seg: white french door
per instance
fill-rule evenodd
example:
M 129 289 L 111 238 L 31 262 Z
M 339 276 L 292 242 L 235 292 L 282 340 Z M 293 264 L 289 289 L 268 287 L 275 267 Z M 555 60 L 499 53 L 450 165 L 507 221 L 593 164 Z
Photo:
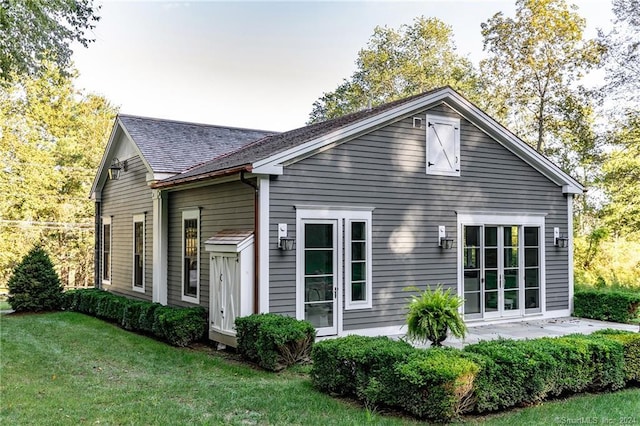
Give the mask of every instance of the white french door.
M 338 296 L 340 287 L 340 279 L 342 275 L 338 249 L 339 245 L 338 220 L 327 220 L 315 219 L 313 220 L 303 220 L 301 229 L 302 257 L 301 280 L 303 287 L 302 296 L 303 294 L 304 319 L 308 321 L 316 328 L 318 336 L 338 334 Z
M 543 251 L 541 226 L 483 224 L 483 225 L 462 225 L 462 271 L 463 275 L 462 292 L 465 300 L 464 307 L 465 318 L 469 319 L 480 318 L 487 319 L 517 316 L 541 311 L 543 264 L 542 260 Z

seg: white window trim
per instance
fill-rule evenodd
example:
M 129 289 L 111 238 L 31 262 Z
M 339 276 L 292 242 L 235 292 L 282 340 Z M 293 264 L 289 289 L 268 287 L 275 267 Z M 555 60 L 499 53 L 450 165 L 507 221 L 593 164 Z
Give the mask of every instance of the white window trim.
M 345 240 L 344 244 L 345 256 L 345 310 L 368 309 L 372 309 L 372 228 L 371 213 L 370 211 L 358 216 L 363 216 L 360 218 L 350 218 L 345 220 Z M 352 222 L 365 222 L 366 229 L 365 240 L 366 247 L 365 258 L 366 262 L 365 277 L 365 300 L 361 301 L 353 301 L 351 292 L 352 288 L 352 283 L 351 281 L 352 273 L 351 226 Z
M 457 214 L 457 223 L 458 241 L 457 245 L 458 283 L 458 296 L 464 297 L 464 269 L 461 261 L 462 257 L 463 243 L 463 226 L 508 225 L 531 226 L 540 228 L 539 256 L 540 266 L 540 312 L 530 313 L 525 312 L 524 317 L 530 316 L 543 315 L 546 313 L 546 237 L 545 221 L 546 213 L 510 213 L 478 211 L 479 212 L 467 211 L 462 212 L 460 210 Z M 523 256 L 525 251 L 519 248 L 519 256 Z M 460 313 L 463 313 L 463 305 L 459 309 Z M 484 319 L 477 319 L 481 321 L 487 321 Z
M 181 235 L 181 256 L 182 260 L 181 277 L 181 300 L 190 303 L 199 304 L 200 300 L 200 273 L 201 269 L 200 246 L 200 209 L 196 209 L 182 210 Z M 186 266 L 184 261 L 185 245 L 185 229 L 184 224 L 185 220 L 189 220 L 192 219 L 197 219 L 197 239 L 198 243 L 197 248 L 197 257 L 198 261 L 197 274 L 197 280 L 196 297 L 185 295 L 185 284 L 184 280 L 185 274 L 185 268 Z
M 133 216 L 132 227 L 132 290 L 141 293 L 145 293 L 146 289 L 146 229 L 145 214 L 138 214 Z M 142 254 L 141 252 L 142 260 L 142 287 L 135 286 L 135 227 L 136 223 L 142 223 Z
M 368 263 L 367 268 L 367 304 L 360 302 L 356 304 L 347 302 L 345 296 L 344 310 L 371 309 L 373 296 L 372 283 L 372 265 L 373 261 L 372 252 L 373 235 L 372 230 L 372 215 L 373 207 L 326 206 L 306 205 L 296 205 L 296 243 L 297 251 L 296 268 L 296 319 L 304 319 L 304 281 L 300 272 L 304 269 L 303 258 L 303 251 L 304 241 L 301 240 L 303 223 L 307 220 L 322 219 L 337 220 L 341 223 L 345 221 L 366 221 L 369 240 L 367 248 Z M 347 281 L 338 276 L 338 321 L 337 325 L 338 335 L 342 330 L 342 286 L 350 286 L 350 274 Z M 342 232 L 338 232 L 338 263 L 342 269 L 342 253 L 346 243 L 342 240 Z M 350 272 L 350 265 L 342 273 Z M 344 250 L 351 257 L 349 248 Z M 350 242 L 350 238 L 346 239 Z
M 100 259 L 102 267 L 100 271 L 101 279 L 101 283 L 104 285 L 111 285 L 113 271 L 112 267 L 113 263 L 113 233 L 112 220 L 111 216 L 103 216 L 101 225 L 100 230 L 102 236 L 101 241 Z M 108 224 L 110 228 L 109 241 L 109 245 L 110 249 L 109 254 L 109 267 L 110 275 L 108 280 L 104 279 L 104 267 L 105 269 L 104 260 L 104 226 Z
M 425 134 L 425 146 L 426 158 L 425 164 L 426 174 L 431 175 L 454 176 L 460 176 L 460 119 L 446 116 L 427 114 L 426 117 L 427 124 Z M 454 152 L 456 159 L 457 169 L 452 171 L 438 170 L 432 170 L 429 166 L 429 162 L 432 154 L 430 152 L 429 135 L 430 123 L 448 124 L 454 126 Z

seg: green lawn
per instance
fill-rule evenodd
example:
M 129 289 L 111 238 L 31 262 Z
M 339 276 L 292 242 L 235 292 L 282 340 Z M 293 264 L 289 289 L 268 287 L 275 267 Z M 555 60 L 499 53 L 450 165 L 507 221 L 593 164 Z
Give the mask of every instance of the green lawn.
M 356 425 L 368 423 L 385 425 L 414 424 L 414 420 L 365 409 L 352 402 L 332 398 L 313 390 L 306 374 L 301 370 L 276 374 L 260 371 L 237 361 L 231 356 L 204 349 L 194 350 L 173 348 L 149 338 L 130 333 L 96 319 L 75 313 L 66 312 L 32 315 L 1 315 L 0 378 L 0 424 L 44 424 L 48 425 L 93 424 L 159 424 L 244 424 Z M 587 395 L 484 418 L 467 418 L 468 423 L 507 424 L 569 424 L 571 419 L 588 418 L 609 418 L 618 425 L 618 419 L 636 415 L 635 424 L 640 424 L 640 389 L 630 389 L 613 394 Z

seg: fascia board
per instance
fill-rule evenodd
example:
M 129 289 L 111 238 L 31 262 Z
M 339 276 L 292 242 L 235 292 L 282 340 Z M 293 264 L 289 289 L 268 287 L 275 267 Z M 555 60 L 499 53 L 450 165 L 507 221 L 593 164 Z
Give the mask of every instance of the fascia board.
M 254 172 L 257 169 L 265 170 L 265 174 L 275 174 L 269 172 L 276 169 L 282 175 L 282 165 L 295 159 L 305 157 L 310 153 L 332 144 L 357 135 L 412 112 L 413 110 L 426 108 L 442 100 L 487 134 L 548 178 L 554 183 L 563 187 L 563 193 L 580 194 L 584 192 L 584 186 L 563 171 L 548 159 L 540 154 L 485 113 L 449 87 L 442 90 L 399 106 L 325 135 L 253 163 Z
M 90 199 L 96 199 L 95 195 L 99 186 L 101 187 L 105 183 L 103 178 L 105 175 L 105 165 L 113 144 L 121 128 L 119 121 L 117 119 L 112 128 L 110 136 L 106 147 L 105 148 L 103 155 L 91 188 L 90 195 Z
M 455 94 L 447 104 L 466 118 L 483 131 L 503 145 L 507 149 L 537 170 L 556 184 L 563 186 L 563 193 L 582 194 L 584 191 L 584 186 L 562 170 L 547 158 L 539 153 L 523 141 L 510 132 L 481 110 L 459 95 Z
M 447 88 L 442 90 L 391 109 L 381 113 L 332 132 L 294 147 L 253 163 L 253 169 L 259 168 L 265 166 L 280 166 L 284 163 L 307 154 L 331 144 L 359 134 L 410 112 L 415 109 L 427 107 L 432 104 L 438 102 L 453 93 L 452 89 Z
M 150 174 L 154 173 L 149 163 L 121 121 L 119 117 L 117 117 L 111 132 L 108 143 L 106 147 L 103 155 L 92 186 L 90 194 L 91 199 L 95 200 L 99 188 L 101 189 L 105 182 L 107 177 L 107 169 L 106 165 L 111 163 L 114 156 L 113 152 L 115 148 L 116 141 L 118 141 L 121 133 L 127 138 L 134 148 L 134 150 L 141 159 Z

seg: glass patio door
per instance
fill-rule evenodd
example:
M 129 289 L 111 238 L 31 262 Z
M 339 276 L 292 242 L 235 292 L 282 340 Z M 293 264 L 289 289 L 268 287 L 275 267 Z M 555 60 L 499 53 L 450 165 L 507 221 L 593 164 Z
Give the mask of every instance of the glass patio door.
M 523 314 L 525 302 L 527 313 L 540 312 L 540 228 L 536 226 L 504 225 L 477 225 L 463 227 L 463 247 L 462 258 L 463 272 L 464 311 L 466 319 L 506 317 Z
M 302 241 L 304 241 L 303 270 L 304 278 L 304 319 L 310 322 L 316 328 L 318 336 L 337 334 L 337 303 L 339 268 L 337 257 L 337 232 L 338 224 L 336 220 L 306 220 L 303 225 L 303 232 Z
M 510 226 L 484 226 L 484 298 L 485 318 L 514 315 L 520 314 L 520 290 L 519 231 L 519 226 L 508 225 Z

